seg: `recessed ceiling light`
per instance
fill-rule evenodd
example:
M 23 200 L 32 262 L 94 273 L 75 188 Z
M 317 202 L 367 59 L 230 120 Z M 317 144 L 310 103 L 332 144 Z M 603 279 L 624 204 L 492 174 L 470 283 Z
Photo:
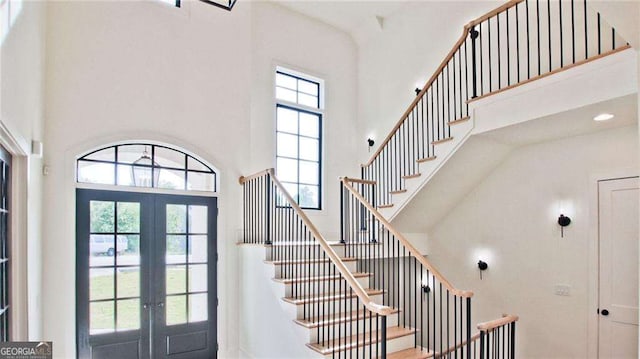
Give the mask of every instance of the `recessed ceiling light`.
M 603 113 L 598 115 L 593 118 L 594 121 L 606 121 L 614 118 L 614 115 L 609 113 Z

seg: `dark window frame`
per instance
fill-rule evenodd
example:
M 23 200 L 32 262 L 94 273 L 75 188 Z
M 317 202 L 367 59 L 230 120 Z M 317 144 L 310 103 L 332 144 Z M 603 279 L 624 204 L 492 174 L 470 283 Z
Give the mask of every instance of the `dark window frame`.
M 0 342 L 7 342 L 12 340 L 11 335 L 11 302 L 12 292 L 11 288 L 12 284 L 10 262 L 11 264 L 11 241 L 9 229 L 10 221 L 11 167 L 11 154 L 0 146 L 0 285 L 2 292 L 0 299 Z
M 81 181 L 79 176 L 81 163 L 101 163 L 113 165 L 114 171 L 114 183 L 109 185 L 120 187 L 149 188 L 168 190 L 173 190 L 170 188 L 158 187 L 158 183 L 155 183 L 155 172 L 161 170 L 179 171 L 183 172 L 184 188 L 176 189 L 181 191 L 218 192 L 218 173 L 201 160 L 183 151 L 164 145 L 140 142 L 129 142 L 103 147 L 89 152 L 80 157 L 76 161 L 76 183 L 96 184 L 96 182 Z M 147 168 L 151 168 L 152 177 L 152 183 L 151 187 L 142 187 L 130 186 L 118 184 L 118 166 L 127 166 L 134 167 L 133 163 L 119 161 L 117 149 L 124 146 L 141 146 L 150 148 L 151 165 L 143 164 L 135 164 L 136 167 Z M 175 167 L 158 165 L 156 161 L 156 148 L 160 148 L 178 153 L 184 156 L 184 167 Z M 213 191 L 201 190 L 194 190 L 188 188 L 189 173 L 213 174 Z M 88 158 L 96 153 L 114 148 L 114 160 L 100 160 Z M 190 161 L 194 161 L 202 166 L 205 170 L 193 169 L 188 168 Z
M 316 112 L 303 108 L 284 103 L 276 100 L 276 149 L 275 153 L 276 165 L 276 174 L 277 172 L 277 162 L 278 158 L 291 159 L 297 161 L 297 182 L 293 182 L 281 180 L 284 185 L 294 185 L 298 188 L 294 196 L 296 201 L 302 209 L 313 210 L 323 210 L 323 160 L 322 162 L 323 153 L 322 149 L 323 145 L 323 114 L 320 110 Z M 277 113 L 279 108 L 282 108 L 300 113 L 305 113 L 318 117 L 318 137 L 313 137 L 301 135 L 299 133 L 295 134 L 288 132 L 278 130 L 277 121 Z M 298 144 L 298 153 L 297 157 L 282 156 L 278 155 L 278 145 L 277 134 L 280 133 L 296 136 Z M 309 138 L 318 140 L 318 161 L 313 161 L 300 158 L 299 148 L 300 144 L 300 138 Z M 300 181 L 300 162 L 318 163 L 318 184 L 304 183 Z M 303 185 L 318 187 L 317 207 L 304 206 L 300 204 L 300 188 Z M 320 89 L 319 87 L 318 98 L 320 104 Z M 300 120 L 298 118 L 298 129 Z

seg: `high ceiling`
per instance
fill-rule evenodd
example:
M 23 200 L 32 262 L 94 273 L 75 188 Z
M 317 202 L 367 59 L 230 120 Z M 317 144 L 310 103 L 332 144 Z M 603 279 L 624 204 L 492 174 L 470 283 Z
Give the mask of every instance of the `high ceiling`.
M 363 1 L 309 0 L 298 0 L 294 1 L 286 0 L 270 0 L 276 3 L 307 16 L 314 18 L 344 31 L 353 35 L 359 29 L 364 26 L 371 26 L 377 24 L 376 16 L 383 17 L 388 17 L 411 2 L 407 1 Z

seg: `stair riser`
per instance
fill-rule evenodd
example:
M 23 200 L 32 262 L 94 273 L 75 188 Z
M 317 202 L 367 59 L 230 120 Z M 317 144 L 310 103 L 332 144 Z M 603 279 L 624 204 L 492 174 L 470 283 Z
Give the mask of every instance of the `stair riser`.
M 278 260 L 293 259 L 298 260 L 305 259 L 326 258 L 326 255 L 323 249 L 318 245 L 292 245 L 290 246 L 285 246 L 274 248 L 267 247 L 265 250 L 265 258 L 268 260 Z M 339 245 L 337 246 L 331 246 L 331 247 L 339 257 L 344 257 L 344 246 Z
M 415 342 L 415 335 L 409 335 L 403 337 L 387 340 L 387 353 L 399 351 L 413 347 Z M 371 357 L 376 357 L 376 346 L 374 345 L 370 346 L 362 346 L 358 348 L 358 353 L 357 357 L 369 358 L 370 349 L 372 352 Z M 354 347 L 353 350 L 339 353 L 343 356 L 350 357 L 352 352 L 354 358 L 356 355 L 356 350 Z M 380 351 L 382 346 L 380 342 L 378 345 L 378 355 L 381 356 L 381 352 Z M 333 354 L 329 354 L 324 357 L 330 359 L 334 358 Z M 335 358 L 339 357 L 338 353 L 336 353 Z
M 315 317 L 325 315 L 333 314 L 334 310 L 336 313 L 345 312 L 345 307 L 350 305 L 354 311 L 357 305 L 362 306 L 362 302 L 356 299 L 358 298 L 355 297 L 350 300 L 345 300 L 335 301 L 335 310 L 334 309 L 333 301 L 329 301 L 325 302 L 324 311 L 323 310 L 323 302 L 319 303 L 320 305 L 319 314 L 318 311 L 318 303 L 314 303 L 313 308 L 308 307 L 307 310 L 311 312 L 309 312 L 309 317 Z M 296 305 L 290 304 L 291 307 L 294 307 L 295 314 L 291 316 L 297 319 L 302 319 L 304 311 L 303 305 Z M 382 294 L 378 294 L 370 296 L 373 302 L 378 303 L 382 303 Z
M 334 336 L 347 336 L 351 333 L 355 334 L 357 328 L 359 328 L 358 332 L 361 333 L 370 331 L 370 325 L 369 318 L 356 321 L 349 322 L 338 325 L 325 326 L 320 328 L 320 333 L 318 333 L 318 329 L 316 328 L 309 329 L 309 342 L 312 343 L 318 342 L 318 337 L 327 338 L 334 338 Z M 387 327 L 396 326 L 398 321 L 398 315 L 391 315 L 387 317 Z M 378 318 L 377 328 L 375 314 L 371 320 L 372 330 L 375 331 L 380 329 L 382 324 L 382 319 Z
M 282 278 L 291 277 L 294 273 L 300 275 L 306 276 L 310 275 L 312 276 L 323 275 L 326 273 L 332 274 L 336 271 L 333 264 L 323 263 L 312 263 L 310 264 L 280 265 L 274 265 L 274 278 Z M 355 261 L 347 261 L 342 263 L 352 272 L 356 272 L 357 262 Z
M 286 284 L 285 292 L 285 296 L 288 297 L 292 296 L 295 288 L 296 293 L 305 296 L 330 292 L 336 292 L 340 287 L 340 282 L 342 282 L 342 289 L 345 290 L 348 286 L 344 280 L 333 280 L 329 281 L 321 281 L 305 283 Z M 357 282 L 361 285 L 363 289 L 369 289 L 369 276 L 366 277 L 360 277 L 356 278 Z

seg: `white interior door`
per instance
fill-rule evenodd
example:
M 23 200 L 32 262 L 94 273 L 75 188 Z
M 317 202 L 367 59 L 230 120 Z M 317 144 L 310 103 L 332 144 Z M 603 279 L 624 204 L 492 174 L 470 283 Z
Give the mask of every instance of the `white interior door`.
M 599 247 L 600 251 L 599 266 L 600 270 L 599 287 L 599 358 L 638 358 L 638 285 L 639 271 L 638 262 L 639 248 L 638 243 L 639 223 L 639 178 L 626 178 L 599 182 Z

